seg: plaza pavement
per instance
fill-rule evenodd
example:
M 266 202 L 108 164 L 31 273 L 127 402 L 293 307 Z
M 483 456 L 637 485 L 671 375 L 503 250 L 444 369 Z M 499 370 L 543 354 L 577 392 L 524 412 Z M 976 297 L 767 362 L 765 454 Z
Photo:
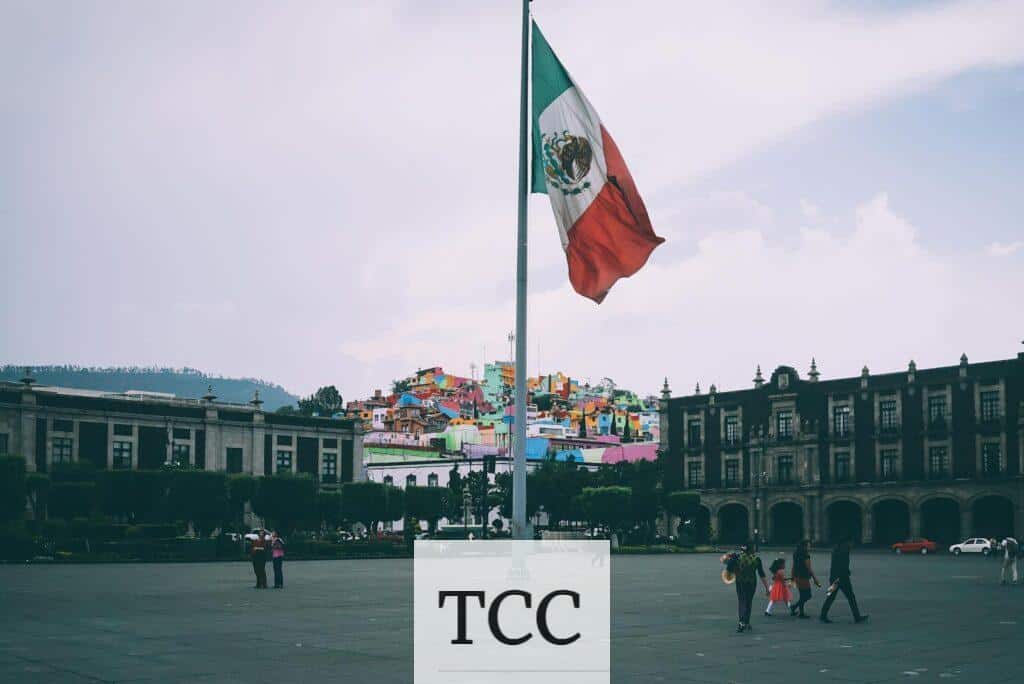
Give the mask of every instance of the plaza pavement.
M 243 564 L 0 565 L 0 682 L 191 681 L 301 683 L 327 682 L 408 683 L 412 680 L 411 560 L 300 562 L 286 564 L 286 590 L 253 590 L 250 566 Z M 752 633 L 735 635 L 735 592 L 721 583 L 718 555 L 630 556 L 613 558 L 612 682 L 749 682 L 760 684 L 811 682 L 968 681 L 974 684 L 1020 680 L 1024 658 L 1024 587 L 999 587 L 997 561 L 979 558 L 896 556 L 854 552 L 854 583 L 863 610 L 871 614 L 871 622 L 854 626 L 842 596 L 835 602 L 832 625 L 783 617 L 763 618 L 763 595 L 756 599 Z M 827 555 L 814 557 L 816 571 L 827 576 Z M 824 595 L 819 589 L 810 607 L 816 614 Z M 764 552 L 766 566 L 775 554 Z

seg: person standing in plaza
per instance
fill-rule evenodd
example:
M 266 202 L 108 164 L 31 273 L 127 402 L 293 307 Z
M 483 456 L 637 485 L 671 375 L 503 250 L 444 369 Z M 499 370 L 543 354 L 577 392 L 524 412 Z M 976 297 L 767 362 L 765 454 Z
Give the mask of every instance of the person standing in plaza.
M 725 558 L 726 570 L 735 576 L 735 581 L 738 604 L 738 622 L 737 633 L 751 629 L 750 620 L 753 599 L 756 593 L 758 576 L 764 587 L 766 594 L 770 592 L 761 560 L 756 554 L 754 542 L 748 542 L 741 547 L 739 553 L 730 554 Z
M 250 551 L 256 582 L 255 588 L 260 589 L 267 588 L 266 568 L 265 567 L 267 555 L 267 540 L 264 531 L 261 530 L 253 541 Z
M 824 623 L 831 623 L 828 614 L 837 594 L 842 591 L 849 604 L 855 623 L 860 623 L 867 620 L 869 616 L 860 613 L 850 578 L 851 574 L 850 565 L 850 550 L 852 545 L 850 541 L 842 541 L 836 545 L 832 553 L 830 571 L 830 590 L 821 610 L 820 621 Z
M 785 574 L 785 560 L 780 558 L 773 562 L 769 569 L 769 573 L 774 577 L 769 596 L 769 601 L 765 610 L 765 615 L 770 616 L 773 607 L 775 603 L 785 603 L 788 609 L 791 607 L 791 600 L 792 596 L 788 586 Z
M 1019 542 L 1013 537 L 1007 537 L 1003 539 L 1003 554 L 1000 577 L 1000 584 L 1004 585 L 1008 583 L 1017 584 L 1019 579 L 1017 563 L 1020 552 Z
M 805 605 L 811 598 L 811 580 L 819 589 L 821 585 L 812 568 L 810 550 L 811 546 L 809 540 L 805 539 L 800 542 L 793 555 L 793 569 L 792 574 L 793 580 L 799 591 L 799 601 L 790 608 L 790 616 L 808 617 L 805 613 Z
M 271 549 L 272 560 L 274 576 L 274 589 L 283 588 L 283 562 L 285 550 L 285 545 L 282 538 L 278 535 L 276 531 L 273 531 L 270 545 Z

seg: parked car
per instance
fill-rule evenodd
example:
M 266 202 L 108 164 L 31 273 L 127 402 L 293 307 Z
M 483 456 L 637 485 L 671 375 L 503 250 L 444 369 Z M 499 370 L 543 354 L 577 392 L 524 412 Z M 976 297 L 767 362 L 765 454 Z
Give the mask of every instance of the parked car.
M 949 550 L 954 556 L 958 556 L 962 553 L 979 553 L 985 556 L 990 555 L 993 551 L 993 547 L 991 541 L 984 538 L 970 538 L 960 543 L 949 546 Z
M 270 537 L 270 531 L 263 529 L 258 528 L 252 530 L 244 536 L 244 539 L 249 542 L 255 541 L 259 536 L 261 532 L 268 538 Z
M 914 539 L 898 542 L 892 545 L 893 551 L 898 554 L 909 553 L 919 553 L 923 555 L 936 552 L 937 547 L 935 542 L 927 539 L 922 538 L 920 539 Z

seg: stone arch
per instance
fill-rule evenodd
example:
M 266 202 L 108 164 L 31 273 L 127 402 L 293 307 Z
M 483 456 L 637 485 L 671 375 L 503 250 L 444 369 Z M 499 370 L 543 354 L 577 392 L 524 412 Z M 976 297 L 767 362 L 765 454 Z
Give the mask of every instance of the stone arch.
M 955 543 L 962 540 L 962 535 L 973 533 L 969 530 L 961 530 L 961 503 L 956 497 L 947 493 L 934 493 L 919 500 L 918 507 L 921 523 L 920 535 L 943 545 Z
M 837 498 L 829 501 L 826 507 L 825 517 L 827 522 L 827 539 L 832 543 L 849 540 L 859 543 L 863 536 L 863 506 L 859 501 L 847 498 Z
M 973 534 L 990 538 L 1000 539 L 1014 534 L 1014 502 L 1008 495 L 996 493 L 988 493 L 972 497 L 969 502 L 974 528 Z
M 899 541 L 907 539 L 911 536 L 911 505 L 904 497 L 894 496 L 883 496 L 875 499 L 870 505 L 871 514 L 873 528 L 872 533 L 872 539 L 874 543 L 887 546 Z
M 770 542 L 774 544 L 790 546 L 795 544 L 804 538 L 804 510 L 802 504 L 796 500 L 787 498 L 774 502 L 769 510 L 771 535 Z
M 720 504 L 717 511 L 718 533 L 718 542 L 725 544 L 738 544 L 746 541 L 750 538 L 749 519 L 749 510 L 746 505 L 737 501 L 731 501 Z

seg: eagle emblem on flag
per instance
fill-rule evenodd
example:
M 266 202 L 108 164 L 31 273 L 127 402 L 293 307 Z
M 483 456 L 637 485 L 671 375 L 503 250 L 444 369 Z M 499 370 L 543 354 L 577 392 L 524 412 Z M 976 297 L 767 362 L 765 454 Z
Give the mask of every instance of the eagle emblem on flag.
M 590 187 L 591 183 L 584 180 L 590 171 L 594 154 L 590 142 L 583 136 L 570 134 L 568 130 L 542 135 L 542 146 L 544 161 L 544 168 L 548 181 L 565 195 L 575 195 Z

